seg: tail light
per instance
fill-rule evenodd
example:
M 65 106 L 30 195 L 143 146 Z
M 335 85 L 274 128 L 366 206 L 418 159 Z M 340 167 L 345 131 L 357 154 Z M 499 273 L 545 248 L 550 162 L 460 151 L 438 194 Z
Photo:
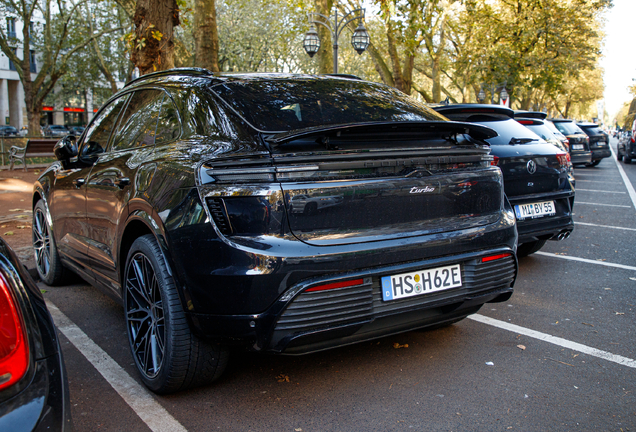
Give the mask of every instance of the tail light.
M 499 158 L 500 157 L 494 156 L 493 155 L 493 160 L 491 162 L 491 166 L 498 166 Z
M 493 256 L 482 257 L 481 261 L 484 262 L 488 262 L 497 260 L 505 258 L 512 255 L 509 253 L 501 253 L 503 254 L 491 255 Z
M 354 280 L 339 282 L 331 283 L 323 285 L 316 286 L 308 289 L 304 292 L 313 292 L 322 291 L 340 288 L 355 286 L 364 284 L 364 279 L 356 279 Z
M 567 169 L 568 168 L 572 165 L 571 160 L 569 153 L 557 153 L 557 155 L 556 156 L 560 166 Z
M 0 391 L 11 386 L 22 378 L 27 371 L 29 363 L 29 350 L 25 325 L 20 309 L 16 303 L 8 284 L 2 275 L 0 275 Z

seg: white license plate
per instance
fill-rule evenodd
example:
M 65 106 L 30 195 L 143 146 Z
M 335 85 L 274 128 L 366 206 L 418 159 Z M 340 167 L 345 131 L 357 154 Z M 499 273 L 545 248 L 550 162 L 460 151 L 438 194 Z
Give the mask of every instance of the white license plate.
M 584 145 L 582 144 L 573 144 L 572 147 L 573 150 L 582 150 L 584 149 Z
M 527 204 L 515 205 L 515 213 L 518 220 L 529 218 L 536 218 L 556 214 L 555 206 L 554 201 L 545 201 L 547 202 L 531 203 Z
M 426 294 L 433 292 L 441 291 L 462 286 L 460 264 L 454 265 L 389 276 L 382 277 L 382 292 L 383 300 L 386 301 Z

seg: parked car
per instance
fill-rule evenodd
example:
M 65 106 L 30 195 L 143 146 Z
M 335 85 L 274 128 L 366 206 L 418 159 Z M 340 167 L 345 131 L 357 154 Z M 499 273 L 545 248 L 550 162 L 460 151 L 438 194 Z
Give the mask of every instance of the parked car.
M 0 236 L 0 431 L 68 431 L 72 430 L 67 376 L 57 333 L 41 292 L 15 254 Z
M 78 136 L 82 134 L 84 132 L 85 128 L 86 127 L 80 126 L 69 126 L 68 129 L 70 134 L 78 135 Z
M 33 218 L 51 223 L 33 225 L 38 238 L 47 239 L 49 261 L 37 265 L 43 281 L 55 285 L 69 268 L 123 304 L 131 353 L 142 380 L 153 391 L 165 394 L 216 380 L 228 362 L 228 346 L 263 352 L 303 354 L 419 328 L 449 324 L 477 311 L 483 303 L 504 301 L 510 297 L 517 270 L 515 217 L 504 199 L 501 170 L 491 165 L 490 147 L 484 140 L 497 134 L 484 126 L 452 122 L 389 86 L 342 77 L 266 74 L 215 74 L 203 69 L 179 69 L 144 75 L 128 84 L 102 107 L 79 140 L 69 136 L 56 144 L 57 163 L 52 164 L 35 183 Z M 291 210 L 301 194 L 307 203 L 322 197 L 343 197 L 341 202 L 309 215 Z
M 552 119 L 550 120 L 561 133 L 567 137 L 570 147 L 570 154 L 571 160 L 574 165 L 591 165 L 592 161 L 592 153 L 589 146 L 589 138 L 586 133 L 577 126 L 574 120 L 560 119 Z
M 545 118 L 544 122 L 545 126 L 547 126 L 554 135 L 557 139 L 558 138 L 567 149 L 568 153 L 570 153 L 570 144 L 568 138 L 560 132 L 552 122 Z
M 67 135 L 71 132 L 69 130 L 66 126 L 60 125 L 45 125 L 42 130 L 44 136 L 51 137 L 62 137 Z
M 609 146 L 609 137 L 596 123 L 577 123 L 577 126 L 587 134 L 589 138 L 589 147 L 592 154 L 592 161 L 589 166 L 595 166 L 599 164 L 603 158 L 611 157 L 611 152 Z
M 514 111 L 514 117 L 516 121 L 525 126 L 547 142 L 554 145 L 561 150 L 569 154 L 569 145 L 566 146 L 567 138 L 558 132 L 558 136 L 555 132 L 556 128 L 552 129 L 546 122 L 547 113 L 540 112 L 520 111 Z
M 3 126 L 0 126 L 0 136 L 15 136 L 18 134 L 18 130 L 14 127 L 12 126 L 7 125 Z
M 622 160 L 625 164 L 631 164 L 632 159 L 636 159 L 636 141 L 632 135 L 631 131 L 625 131 L 621 133 L 617 146 L 617 160 L 620 161 Z
M 435 110 L 452 120 L 463 121 L 481 124 L 496 130 L 499 136 L 487 139 L 491 146 L 494 162 L 503 172 L 506 197 L 514 208 L 518 223 L 519 245 L 517 252 L 518 256 L 526 256 L 536 252 L 544 246 L 547 240 L 561 240 L 568 237 L 573 229 L 572 211 L 575 194 L 571 176 L 570 161 L 567 153 L 546 142 L 534 133 L 514 120 L 514 113 L 511 109 L 496 105 L 458 104 L 435 106 Z

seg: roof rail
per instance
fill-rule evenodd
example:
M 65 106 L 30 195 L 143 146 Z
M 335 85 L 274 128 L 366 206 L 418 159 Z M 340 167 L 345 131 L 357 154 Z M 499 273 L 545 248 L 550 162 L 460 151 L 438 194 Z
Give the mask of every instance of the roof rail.
M 211 76 L 215 74 L 207 69 L 194 67 L 185 67 L 183 68 L 174 68 L 150 73 L 140 76 L 132 80 L 125 84 L 124 88 L 136 82 L 150 78 L 163 76 L 176 75 L 188 75 Z

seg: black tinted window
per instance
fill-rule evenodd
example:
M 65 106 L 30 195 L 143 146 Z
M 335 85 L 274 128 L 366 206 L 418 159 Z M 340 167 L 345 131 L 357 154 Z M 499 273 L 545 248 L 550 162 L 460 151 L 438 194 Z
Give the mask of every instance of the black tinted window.
M 81 156 L 87 156 L 103 152 L 107 148 L 110 136 L 118 116 L 128 97 L 128 94 L 117 99 L 104 108 L 97 118 L 93 120 L 85 134 L 84 141 L 81 151 Z
M 604 132 L 597 126 L 583 126 L 582 129 L 584 129 L 585 132 L 590 135 L 604 135 Z
M 575 123 L 571 122 L 554 122 L 554 124 L 559 131 L 565 135 L 581 134 L 585 134 L 584 133 Z
M 142 90 L 134 92 L 119 123 L 119 127 L 112 146 L 112 150 L 115 151 L 138 147 L 153 146 L 154 142 L 158 119 L 164 94 L 159 90 Z
M 548 127 L 548 126 L 541 124 L 536 124 L 534 125 L 525 125 L 525 126 L 536 134 L 543 139 L 547 141 L 552 139 L 556 139 L 552 132 Z
M 312 127 L 364 122 L 393 121 L 444 121 L 443 117 L 401 92 L 385 85 L 351 80 L 319 79 L 300 79 L 271 80 L 227 83 L 213 87 L 213 91 L 219 95 L 255 128 L 266 131 L 287 131 Z
M 179 137 L 181 130 L 178 111 L 171 98 L 167 96 L 165 96 L 162 103 L 161 110 L 158 120 L 156 132 L 155 144 L 165 144 L 173 141 Z
M 498 132 L 499 136 L 487 139 L 486 141 L 493 145 L 509 145 L 513 139 L 523 140 L 525 139 L 538 140 L 542 139 L 538 135 L 516 121 L 511 119 L 506 120 L 484 121 L 474 121 L 481 124 L 482 124 L 491 128 Z M 468 121 L 473 121 L 475 120 L 468 119 Z

